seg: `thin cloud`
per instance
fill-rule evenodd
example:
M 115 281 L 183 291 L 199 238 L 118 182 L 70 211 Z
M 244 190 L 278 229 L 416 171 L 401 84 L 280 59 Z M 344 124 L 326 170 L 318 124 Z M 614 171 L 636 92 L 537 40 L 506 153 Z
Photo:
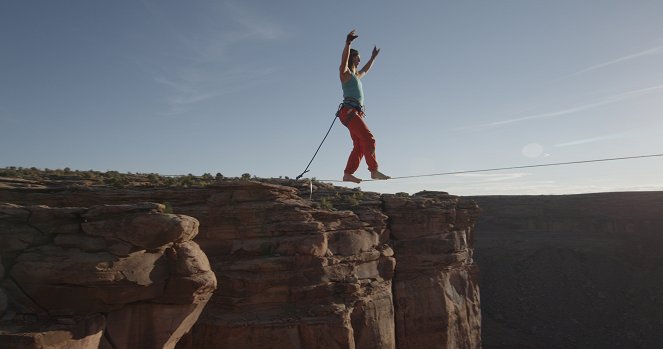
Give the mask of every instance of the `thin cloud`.
M 663 84 L 655 86 L 629 91 L 615 95 L 605 97 L 595 102 L 557 111 L 531 115 L 523 117 L 515 118 L 477 125 L 458 128 L 456 130 L 485 128 L 492 127 L 501 126 L 530 120 L 550 118 L 568 115 L 592 109 L 606 105 L 637 97 L 663 89 Z
M 186 84 L 180 83 L 172 80 L 164 76 L 158 76 L 154 78 L 154 81 L 158 83 L 166 86 L 173 89 L 177 90 L 181 92 L 190 92 L 189 89 Z
M 445 188 L 450 192 L 455 193 L 459 193 L 464 196 L 473 195 L 523 195 L 549 193 L 553 192 L 560 186 L 556 181 L 548 180 L 531 180 L 529 181 L 524 181 L 502 182 L 498 183 L 490 182 L 468 182 L 451 184 Z
M 229 14 L 227 17 L 235 23 L 238 30 L 231 32 L 236 35 L 235 39 L 245 39 L 250 38 L 262 40 L 278 40 L 285 36 L 285 32 L 281 26 L 264 18 L 260 18 L 256 13 L 250 11 L 245 7 L 240 7 L 238 3 L 226 3 L 225 8 Z
M 159 32 L 165 32 L 171 42 L 168 50 L 152 56 L 136 58 L 151 72 L 154 82 L 165 88 L 167 94 L 164 98 L 167 108 L 156 114 L 171 116 L 185 113 L 197 104 L 267 82 L 276 70 L 274 67 L 256 67 L 255 62 L 228 62 L 228 53 L 252 43 L 257 44 L 267 41 L 279 40 L 286 36 L 286 32 L 280 24 L 267 18 L 244 3 L 236 1 L 213 3 L 206 9 L 206 14 L 200 17 L 193 30 L 178 26 L 174 19 L 177 14 L 170 13 L 168 8 L 158 2 L 147 0 L 141 0 L 147 12 L 159 23 Z
M 179 16 L 175 13 L 168 13 L 164 5 L 158 2 L 149 0 L 140 0 L 147 13 L 159 22 L 159 33 L 166 33 L 172 40 L 174 46 L 180 46 L 179 54 L 173 57 L 200 63 L 207 63 L 216 61 L 222 58 L 233 45 L 244 43 L 248 40 L 279 40 L 285 36 L 286 32 L 280 24 L 261 17 L 239 2 L 228 2 L 220 4 L 213 4 L 206 9 L 206 15 L 199 18 L 195 31 L 187 30 L 177 25 L 177 21 L 173 19 Z M 172 51 L 166 54 L 172 55 Z
M 192 95 L 184 96 L 177 96 L 173 98 L 172 103 L 181 105 L 198 103 L 224 94 L 224 90 L 220 90 L 216 91 L 211 91 L 204 93 Z
M 474 179 L 479 180 L 472 183 L 491 182 L 503 181 L 521 178 L 531 175 L 531 173 L 521 172 L 515 173 L 495 173 L 491 174 L 481 173 L 475 173 L 457 174 L 453 176 L 456 177 Z
M 584 139 L 573 141 L 561 143 L 554 145 L 554 147 L 564 147 L 580 145 L 610 140 L 625 138 L 627 134 L 621 133 L 617 134 L 614 134 Z
M 642 51 L 621 57 L 601 63 L 594 65 L 570 74 L 559 79 L 561 79 L 586 73 L 595 70 L 607 67 L 616 64 L 631 60 L 642 57 L 663 52 L 663 46 L 658 46 L 656 47 L 650 48 Z
M 609 185 L 580 184 L 570 185 L 550 180 L 548 181 L 531 181 L 493 184 L 487 183 L 483 185 L 478 185 L 474 183 L 453 185 L 445 188 L 450 192 L 465 196 L 474 195 L 558 195 L 607 192 L 628 191 L 655 191 L 663 189 L 663 185 L 651 183 L 641 185 L 625 186 L 617 187 Z

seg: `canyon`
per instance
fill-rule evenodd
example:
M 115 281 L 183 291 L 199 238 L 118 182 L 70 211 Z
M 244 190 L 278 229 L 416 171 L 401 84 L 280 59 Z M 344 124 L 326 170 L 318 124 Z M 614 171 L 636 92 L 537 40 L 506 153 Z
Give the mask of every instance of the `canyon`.
M 159 302 L 167 292 L 144 298 L 141 312 L 123 310 L 122 322 L 131 323 L 120 331 L 110 314 L 133 304 L 117 302 L 109 310 L 81 312 L 33 293 L 36 289 L 63 285 L 14 284 L 38 278 L 30 276 L 37 259 L 62 257 L 62 249 L 83 253 L 105 253 L 120 259 L 131 253 L 166 256 L 149 259 L 170 261 L 140 280 L 149 287 L 177 284 L 181 313 L 166 331 L 156 326 L 142 339 L 145 348 L 163 348 L 177 340 L 176 348 L 591 348 L 657 348 L 663 346 L 660 335 L 663 330 L 663 192 L 634 192 L 567 195 L 459 197 L 442 192 L 423 192 L 412 195 L 372 193 L 315 182 L 286 180 L 224 180 L 212 185 L 186 188 L 143 185 L 112 187 L 67 178 L 44 181 L 0 178 L 0 234 L 4 234 L 0 248 L 0 341 L 50 338 L 51 342 L 98 341 L 101 348 L 122 348 L 133 325 L 138 329 L 148 303 L 152 316 L 169 311 Z M 139 232 L 155 230 L 152 225 L 139 224 L 140 229 L 118 229 L 117 218 L 150 215 L 196 223 L 165 240 L 146 245 Z M 91 212 L 105 217 L 104 233 L 96 233 L 85 220 Z M 69 277 L 49 266 L 50 280 Z M 72 300 L 64 292 L 49 292 L 45 295 Z M 26 326 L 19 329 L 7 325 L 18 319 Z M 138 224 L 142 220 L 120 219 L 125 224 Z M 24 305 L 39 302 L 36 311 Z M 180 281 L 166 283 L 166 275 Z
M 663 192 L 617 192 L 588 194 L 543 196 L 493 196 L 469 197 L 482 208 L 475 235 L 475 259 L 481 270 L 482 321 L 483 347 L 487 349 L 540 348 L 624 348 L 661 348 L 663 328 Z

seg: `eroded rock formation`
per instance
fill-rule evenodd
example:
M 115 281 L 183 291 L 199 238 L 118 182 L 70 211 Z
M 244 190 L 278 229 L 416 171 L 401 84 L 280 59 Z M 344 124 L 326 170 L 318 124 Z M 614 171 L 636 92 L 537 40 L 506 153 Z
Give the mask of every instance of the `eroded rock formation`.
M 293 188 L 253 183 L 225 185 L 223 190 L 213 193 L 207 200 L 206 228 L 197 240 L 210 256 L 220 286 L 192 335 L 193 348 L 336 348 L 373 347 L 394 348 L 393 309 L 391 294 L 391 280 L 395 262 L 392 249 L 379 243 L 379 236 L 384 228 L 371 226 L 349 211 L 334 212 L 316 209 L 296 195 Z
M 395 301 L 398 348 L 481 348 L 481 315 L 477 270 L 472 260 L 473 250 L 472 244 L 474 223 L 478 212 L 477 204 L 444 193 L 423 192 L 410 197 L 383 195 L 385 211 L 390 220 L 391 238 L 397 261 L 393 292 Z
M 107 205 L 84 208 L 72 207 L 24 206 L 0 203 L 0 250 L 3 266 L 0 270 L 0 341 L 3 348 L 173 348 L 196 321 L 216 286 L 216 279 L 203 252 L 192 239 L 198 232 L 198 221 L 192 217 L 163 213 L 164 205 L 149 203 L 129 205 Z
M 87 188 L 17 187 L 0 190 L 0 201 L 27 203 L 86 206 L 93 202 L 116 204 L 141 201 L 163 202 L 174 212 L 195 217 L 200 221 L 200 232 L 196 240 L 209 258 L 211 266 L 219 281 L 219 286 L 190 334 L 182 339 L 178 348 L 475 348 L 481 347 L 479 302 L 476 269 L 472 261 L 472 244 L 474 220 L 478 210 L 474 203 L 443 193 L 424 193 L 414 196 L 377 194 L 326 186 L 316 187 L 313 201 L 308 200 L 307 186 L 299 188 L 247 181 L 235 181 L 202 188 L 132 188 L 116 190 L 100 187 Z

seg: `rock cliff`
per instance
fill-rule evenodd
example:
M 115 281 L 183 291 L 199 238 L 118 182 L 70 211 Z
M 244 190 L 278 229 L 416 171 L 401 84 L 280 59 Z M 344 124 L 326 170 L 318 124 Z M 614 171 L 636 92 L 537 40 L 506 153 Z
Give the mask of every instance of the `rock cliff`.
M 472 197 L 482 208 L 476 231 L 476 258 L 481 271 L 483 326 L 483 345 L 487 349 L 528 348 L 661 348 L 663 327 L 663 217 L 663 192 L 625 192 L 550 196 L 494 196 Z
M 208 257 L 219 284 L 192 331 L 179 342 L 178 348 L 480 348 L 480 308 L 476 267 L 473 262 L 473 230 L 478 210 L 473 202 L 443 193 L 426 192 L 415 195 L 380 195 L 318 184 L 312 201 L 308 199 L 308 185 L 298 188 L 299 182 L 283 182 L 292 186 L 243 181 L 230 181 L 203 188 L 110 188 L 34 184 L 6 185 L 0 192 L 0 201 L 25 205 L 43 204 L 55 206 L 89 206 L 93 203 L 118 204 L 146 201 L 163 203 L 175 213 L 194 217 L 200 221 L 199 233 L 195 240 Z
M 0 341 L 2 348 L 174 348 L 182 336 L 189 331 L 196 321 L 216 286 L 216 280 L 205 255 L 192 239 L 198 232 L 198 221 L 188 216 L 163 213 L 164 206 L 150 203 L 127 205 L 104 205 L 87 208 L 75 207 L 22 206 L 6 203 L 0 205 Z
M 473 230 L 478 212 L 476 204 L 444 193 L 423 192 L 411 197 L 383 195 L 385 211 L 390 220 L 391 242 L 397 257 L 396 271 L 394 279 L 394 292 L 398 348 L 480 348 L 481 328 L 480 305 L 477 268 L 473 263 Z

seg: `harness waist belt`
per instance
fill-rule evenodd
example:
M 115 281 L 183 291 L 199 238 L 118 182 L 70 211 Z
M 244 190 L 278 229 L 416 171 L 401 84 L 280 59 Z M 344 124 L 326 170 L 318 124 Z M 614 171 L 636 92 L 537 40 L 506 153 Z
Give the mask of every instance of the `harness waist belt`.
M 341 102 L 341 106 L 349 107 L 363 113 L 364 112 L 364 108 L 356 99 L 349 97 L 345 97 L 342 103 Z
M 356 116 L 361 117 L 365 116 L 363 108 L 356 100 L 349 98 L 345 98 L 338 108 L 336 115 L 343 124 L 347 126 L 348 122 Z M 357 113 L 350 113 L 345 121 L 340 118 L 341 111 L 343 108 L 347 108 L 354 109 Z

